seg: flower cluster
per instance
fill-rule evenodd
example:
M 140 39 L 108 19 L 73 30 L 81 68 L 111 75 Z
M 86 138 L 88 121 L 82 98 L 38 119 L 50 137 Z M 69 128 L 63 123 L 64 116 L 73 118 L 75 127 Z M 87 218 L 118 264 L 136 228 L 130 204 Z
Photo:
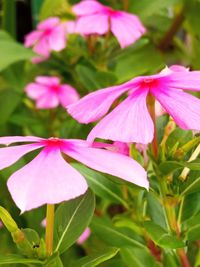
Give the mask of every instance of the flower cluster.
M 28 84 L 25 90 L 28 96 L 36 101 L 36 108 L 45 109 L 55 108 L 60 104 L 67 109 L 71 116 L 81 123 L 88 123 L 100 120 L 89 134 L 87 140 L 51 138 L 43 138 L 31 136 L 0 137 L 0 144 L 8 147 L 0 147 L 0 170 L 13 164 L 29 152 L 35 151 L 39 154 L 29 163 L 14 173 L 8 180 L 8 187 L 13 199 L 22 212 L 27 211 L 45 204 L 51 204 L 58 203 L 75 198 L 85 193 L 88 187 L 86 180 L 76 169 L 69 164 L 68 158 L 78 161 L 92 169 L 115 176 L 129 182 L 148 189 L 149 185 L 146 172 L 143 167 L 129 156 L 129 143 L 149 144 L 153 139 L 155 126 L 149 111 L 149 106 L 154 105 L 155 99 L 159 102 L 163 109 L 173 118 L 177 125 L 184 129 L 200 130 L 200 100 L 192 95 L 183 91 L 200 91 L 200 71 L 191 71 L 181 66 L 171 66 L 154 75 L 136 77 L 126 83 L 98 90 L 85 96 L 79 100 L 79 95 L 73 87 L 67 84 L 61 84 L 59 77 L 38 76 L 34 83 Z M 37 29 L 26 36 L 25 47 L 31 47 L 40 56 L 35 57 L 32 61 L 37 62 L 47 59 L 52 51 L 60 51 L 65 48 L 68 34 L 75 32 L 86 36 L 92 34 L 103 35 L 110 31 L 117 39 L 122 49 L 133 43 L 144 34 L 146 30 L 137 16 L 105 6 L 94 0 L 85 0 L 73 6 L 72 10 L 78 16 L 74 22 L 61 22 L 59 18 L 53 17 L 38 24 Z M 94 142 L 95 138 L 100 138 L 115 141 L 113 145 Z M 114 101 L 123 95 L 127 95 L 125 99 L 109 112 Z

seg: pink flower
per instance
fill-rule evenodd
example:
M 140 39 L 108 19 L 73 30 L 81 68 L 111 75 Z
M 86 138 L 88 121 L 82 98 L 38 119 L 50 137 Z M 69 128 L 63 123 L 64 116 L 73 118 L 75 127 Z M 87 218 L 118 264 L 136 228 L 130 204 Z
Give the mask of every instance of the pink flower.
M 91 231 L 89 227 L 87 227 L 83 232 L 76 242 L 79 246 L 80 245 L 84 243 L 89 237 L 91 235 Z
M 200 71 L 191 71 L 179 66 L 174 66 L 169 69 L 167 68 L 156 75 L 148 76 L 141 76 L 133 79 L 121 85 L 99 90 L 84 97 L 76 103 L 69 106 L 67 111 L 76 119 L 82 123 L 88 123 L 98 120 L 106 114 L 115 100 L 124 93 L 128 92 L 127 98 L 123 101 L 107 115 L 93 128 L 88 137 L 88 141 L 91 142 L 97 137 L 115 141 L 143 143 L 144 144 L 151 142 L 154 134 L 154 126 L 146 105 L 146 99 L 148 94 L 153 95 L 181 128 L 185 129 L 200 130 L 200 100 L 190 94 L 183 92 L 183 90 L 187 90 L 200 91 Z
M 35 30 L 28 34 L 25 38 L 25 47 L 32 47 L 33 45 L 33 51 L 42 56 L 33 58 L 33 63 L 38 63 L 42 61 L 47 59 L 50 55 L 51 51 L 60 51 L 65 48 L 66 44 L 66 25 L 63 23 L 61 23 L 59 18 L 55 17 L 52 17 L 38 24 L 36 30 Z
M 116 141 L 113 143 L 113 147 L 112 151 L 116 151 L 115 152 L 123 154 L 129 156 L 129 152 L 130 148 L 128 143 L 120 142 L 121 141 Z
M 65 107 L 70 104 L 74 103 L 79 100 L 79 95 L 75 89 L 71 86 L 66 84 L 60 84 L 60 79 L 57 77 L 39 76 L 35 78 L 35 83 L 31 83 L 26 86 L 25 90 L 28 96 L 33 99 L 36 100 L 36 107 L 39 109 L 43 109 L 54 108 L 58 106 L 60 104 L 64 107 Z
M 0 170 L 13 164 L 26 154 L 36 150 L 41 149 L 38 155 L 29 163 L 11 175 L 8 181 L 8 188 L 15 203 L 20 208 L 22 212 L 36 208 L 47 203 L 51 204 L 69 200 L 84 194 L 88 187 L 84 177 L 64 160 L 63 155 L 64 154 L 96 170 L 113 175 L 146 188 L 148 188 L 148 182 L 145 170 L 134 160 L 126 156 L 103 149 L 91 147 L 85 140 L 51 138 L 47 139 L 30 136 L 23 137 L 19 135 L 14 137 L 0 137 L 0 144 L 4 145 L 8 145 L 12 143 L 27 143 L 23 144 L 0 148 Z
M 123 48 L 133 43 L 138 39 L 144 34 L 146 30 L 137 16 L 123 11 L 113 10 L 111 7 L 105 6 L 94 0 L 85 0 L 73 6 L 73 11 L 78 17 L 76 28 L 76 31 L 84 35 L 95 34 L 103 35 L 109 31 L 111 31 L 117 39 L 121 47 Z

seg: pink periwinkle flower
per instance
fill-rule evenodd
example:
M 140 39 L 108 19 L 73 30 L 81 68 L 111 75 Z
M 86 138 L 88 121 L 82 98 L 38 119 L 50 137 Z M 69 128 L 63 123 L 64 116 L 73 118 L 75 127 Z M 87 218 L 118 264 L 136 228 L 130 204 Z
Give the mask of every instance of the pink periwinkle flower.
M 91 231 L 89 227 L 87 227 L 80 236 L 77 240 L 76 242 L 78 245 L 82 245 L 89 237 L 91 235 Z
M 36 150 L 41 149 L 38 155 L 30 162 L 22 168 L 12 174 L 8 181 L 7 185 L 13 199 L 22 212 L 27 211 L 45 204 L 52 204 L 57 203 L 75 198 L 85 193 L 88 187 L 86 181 L 82 175 L 68 163 L 64 160 L 63 155 L 64 154 L 96 170 L 116 176 L 125 180 L 143 187 L 148 188 L 148 182 L 145 170 L 135 161 L 129 157 L 103 149 L 92 147 L 84 140 L 51 138 L 47 139 L 38 137 L 28 136 L 24 137 L 20 136 L 15 136 L 11 137 L 0 137 L 0 145 L 8 145 L 14 143 L 26 143 L 24 144 L 11 146 L 0 148 L 0 170 L 13 164 L 26 154 Z
M 78 17 L 76 27 L 76 31 L 84 35 L 95 34 L 103 35 L 109 31 L 111 31 L 118 41 L 121 47 L 123 48 L 133 43 L 138 39 L 144 34 L 146 30 L 137 16 L 123 11 L 115 10 L 110 7 L 103 5 L 97 1 L 93 0 L 85 0 L 73 6 L 73 11 Z
M 25 38 L 25 47 L 33 47 L 33 51 L 42 56 L 40 57 L 34 57 L 32 61 L 34 62 L 32 63 L 38 63 L 42 61 L 47 59 L 50 55 L 51 51 L 60 51 L 66 47 L 66 25 L 65 23 L 61 23 L 60 19 L 56 17 L 51 17 L 38 24 L 36 30 L 35 30 L 28 34 Z
M 109 139 L 114 141 L 133 142 L 146 144 L 152 141 L 154 133 L 154 126 L 146 105 L 146 99 L 148 94 L 153 95 L 181 128 L 186 130 L 190 129 L 195 130 L 200 130 L 200 100 L 192 95 L 184 92 L 183 90 L 196 91 L 200 91 L 200 71 L 192 71 L 180 66 L 173 66 L 170 68 L 166 68 L 158 74 L 149 76 L 143 76 L 137 77 L 123 84 L 100 90 L 89 94 L 76 103 L 69 106 L 67 111 L 76 119 L 82 123 L 89 123 L 100 119 L 108 112 L 113 102 L 123 94 L 128 92 L 127 98 L 123 101 L 107 115 L 93 128 L 88 137 L 88 141 L 91 142 L 97 137 L 105 139 Z
M 75 89 L 71 86 L 67 84 L 62 84 L 60 83 L 60 79 L 58 77 L 38 76 L 36 78 L 34 83 L 31 83 L 26 86 L 25 90 L 28 96 L 32 99 L 36 100 L 36 107 L 39 109 L 45 109 L 54 108 L 58 106 L 60 104 L 64 107 L 65 107 L 70 104 L 74 103 L 79 100 L 79 95 Z

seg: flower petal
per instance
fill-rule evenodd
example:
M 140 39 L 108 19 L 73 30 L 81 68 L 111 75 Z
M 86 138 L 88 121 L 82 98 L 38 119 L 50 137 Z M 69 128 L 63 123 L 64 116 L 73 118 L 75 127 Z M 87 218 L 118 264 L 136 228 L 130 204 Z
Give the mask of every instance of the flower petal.
M 49 46 L 47 40 L 47 38 L 43 36 L 43 38 L 42 36 L 40 40 L 38 40 L 38 41 L 34 47 L 33 46 L 33 51 L 39 54 L 40 55 L 45 56 L 43 57 L 48 57 L 50 55 L 50 51 Z
M 152 92 L 156 98 L 170 115 L 174 118 L 175 122 L 182 128 L 188 130 L 188 129 L 195 130 L 200 130 L 200 100 L 197 98 L 189 94 L 182 91 L 165 89 L 167 90 L 153 90 Z
M 95 34 L 103 35 L 104 34 L 108 32 L 109 28 L 108 15 L 100 14 L 93 14 L 95 15 L 90 15 L 82 17 L 80 17 L 77 21 L 76 28 L 76 32 L 84 35 Z
M 25 89 L 25 91 L 30 98 L 35 99 L 36 99 L 41 96 L 47 92 L 48 88 L 47 88 L 43 85 L 35 83 L 31 83 L 27 85 Z
M 76 170 L 69 165 L 62 157 L 60 151 L 57 149 L 48 151 L 44 149 L 39 155 L 28 164 L 16 172 L 9 178 L 8 183 L 8 187 L 13 199 L 22 212 L 27 211 L 48 203 L 49 204 L 60 203 L 60 202 L 69 200 L 79 196 L 85 193 L 87 189 L 87 184 L 85 180 L 81 174 Z
M 71 87 L 73 86 L 67 85 L 62 85 L 61 87 L 60 85 L 60 90 L 58 91 L 58 95 L 60 102 L 65 109 L 67 106 L 76 102 L 79 100 L 79 95 L 75 88 Z
M 37 25 L 37 29 L 41 30 L 45 30 L 52 29 L 57 25 L 58 25 L 60 21 L 58 17 L 51 17 L 41 22 Z
M 180 71 L 172 72 L 167 83 L 167 87 L 168 86 L 171 88 L 181 89 L 185 90 L 200 91 L 200 71 L 187 71 L 187 68 L 186 71 Z
M 59 100 L 56 93 L 48 91 L 50 92 L 46 93 L 45 93 L 38 98 L 36 102 L 36 107 L 39 109 L 43 109 L 54 108 L 58 106 L 59 104 Z
M 117 12 L 116 15 L 111 16 L 111 30 L 116 37 L 119 42 L 121 47 L 124 48 L 129 45 L 133 43 L 138 39 L 144 34 L 146 30 L 142 24 L 137 16 L 129 14 L 125 12 Z
M 41 37 L 43 34 L 41 31 L 34 31 L 30 33 L 25 36 L 25 41 L 24 43 L 25 47 L 30 47 L 34 45 Z
M 143 91 L 138 91 L 132 94 L 125 100 L 120 104 L 109 114 L 104 117 L 92 130 L 89 134 L 87 140 L 91 143 L 97 137 L 111 140 L 115 141 L 128 142 L 134 142 L 146 144 L 152 141 L 153 137 L 154 127 L 146 105 L 146 97 L 149 90 L 141 90 Z
M 9 145 L 13 143 L 22 142 L 39 142 L 45 139 L 42 138 L 33 136 L 9 136 L 7 137 L 0 137 L 0 144 L 3 145 Z
M 37 144 L 27 144 L 18 146 L 14 146 L 8 147 L 0 148 L 0 169 L 3 169 L 13 164 L 18 161 L 21 157 L 30 152 L 39 148 L 43 147 L 44 146 L 39 144 L 35 143 Z
M 66 32 L 65 25 L 63 24 L 61 24 L 56 27 L 55 28 L 52 32 L 52 34 L 48 37 L 48 41 L 50 49 L 56 51 L 60 51 L 66 47 Z
M 65 150 L 64 152 L 71 157 L 91 168 L 101 172 L 110 174 L 116 176 L 125 180 L 143 187 L 148 188 L 148 182 L 146 173 L 144 169 L 135 161 L 131 158 L 121 154 L 106 150 L 102 149 L 95 148 L 89 147 L 83 147 L 81 143 L 80 147 L 76 141 L 73 147 Z
M 91 93 L 84 97 L 79 101 L 78 102 L 67 107 L 67 109 L 70 115 L 81 123 L 88 123 L 97 120 L 107 113 L 107 112 L 112 104 L 120 95 L 134 87 L 135 86 L 131 83 L 129 82 L 122 85 L 110 87 L 105 89 L 101 89 L 92 93 Z
M 60 79 L 58 77 L 42 76 L 37 76 L 35 80 L 36 82 L 41 84 L 44 85 L 48 86 L 53 85 L 59 85 L 60 83 Z
M 76 15 L 80 16 L 92 14 L 100 12 L 103 10 L 104 10 L 104 6 L 99 3 L 99 2 L 92 0 L 85 0 L 87 1 L 82 1 L 79 3 L 73 6 L 73 11 Z

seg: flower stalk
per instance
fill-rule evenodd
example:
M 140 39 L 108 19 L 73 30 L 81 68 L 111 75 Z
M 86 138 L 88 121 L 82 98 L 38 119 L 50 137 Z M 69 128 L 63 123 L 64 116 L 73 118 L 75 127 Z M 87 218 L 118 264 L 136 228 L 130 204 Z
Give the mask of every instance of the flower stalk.
M 168 190 L 167 186 L 164 180 L 161 177 L 160 182 L 160 189 L 163 200 L 163 205 L 165 212 L 167 223 L 169 230 L 177 232 L 176 233 L 178 238 L 179 236 L 180 238 L 180 228 L 177 221 L 176 216 L 176 214 L 173 201 L 169 200 L 167 196 Z M 155 104 L 155 100 L 153 96 L 149 94 L 147 98 L 147 103 L 148 109 L 154 124 L 154 137 L 152 143 L 152 151 L 155 158 L 157 159 L 158 155 L 158 146 L 156 129 L 156 125 Z M 182 267 L 191 267 L 186 253 L 185 253 L 184 249 L 177 249 L 177 253 L 179 256 Z
M 53 204 L 47 204 L 47 208 L 46 221 L 46 246 L 47 254 L 48 256 L 52 255 L 53 251 L 53 240 L 54 224 L 54 210 L 55 208 Z

